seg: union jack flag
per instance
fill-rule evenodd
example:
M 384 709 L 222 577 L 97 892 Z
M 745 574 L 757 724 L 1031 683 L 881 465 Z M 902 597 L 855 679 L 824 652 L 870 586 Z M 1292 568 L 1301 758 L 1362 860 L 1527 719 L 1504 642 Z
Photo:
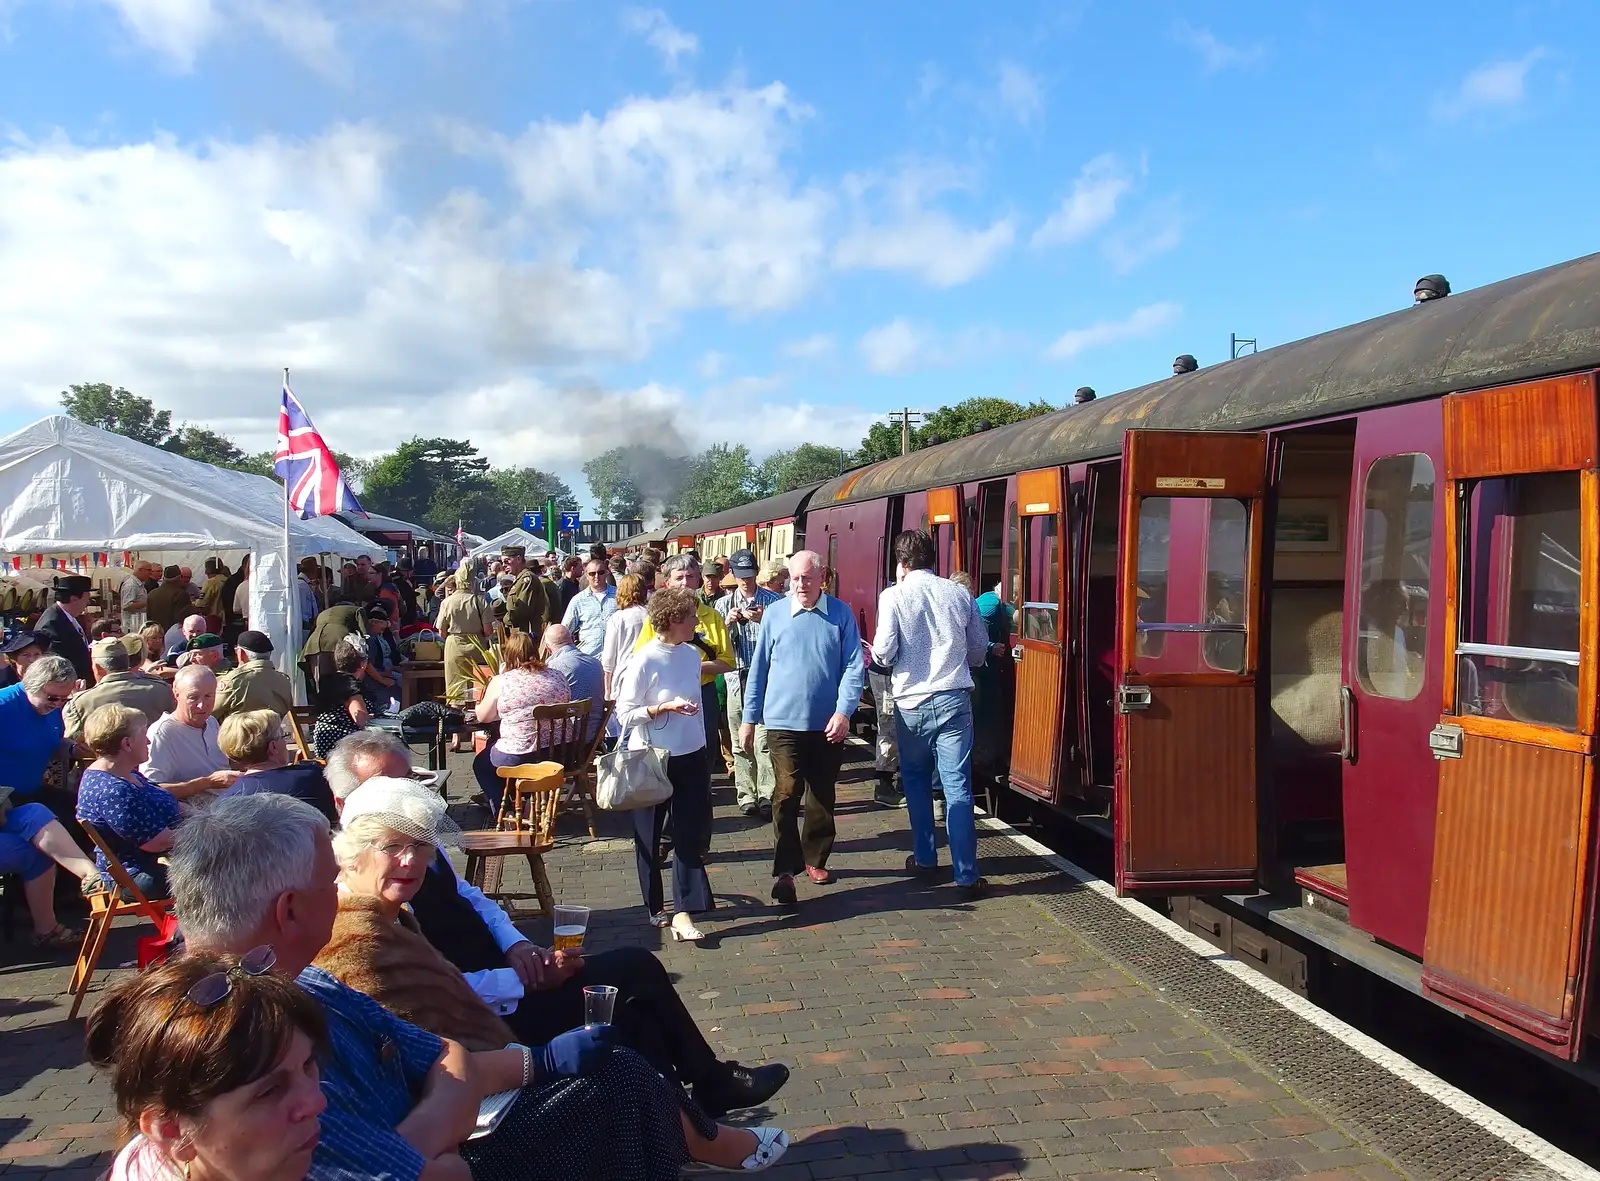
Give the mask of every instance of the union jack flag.
M 348 487 L 330 450 L 285 380 L 283 385 L 274 468 L 274 473 L 286 483 L 290 505 L 303 519 L 340 512 L 348 512 L 364 518 L 368 516 Z

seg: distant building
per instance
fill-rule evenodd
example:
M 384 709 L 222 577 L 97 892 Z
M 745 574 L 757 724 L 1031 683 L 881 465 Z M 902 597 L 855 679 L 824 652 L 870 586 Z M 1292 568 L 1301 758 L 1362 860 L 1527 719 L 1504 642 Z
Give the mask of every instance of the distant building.
M 575 536 L 577 545 L 584 546 L 598 542 L 608 545 L 613 545 L 620 541 L 643 531 L 644 523 L 642 519 L 617 520 L 590 520 L 584 519 Z

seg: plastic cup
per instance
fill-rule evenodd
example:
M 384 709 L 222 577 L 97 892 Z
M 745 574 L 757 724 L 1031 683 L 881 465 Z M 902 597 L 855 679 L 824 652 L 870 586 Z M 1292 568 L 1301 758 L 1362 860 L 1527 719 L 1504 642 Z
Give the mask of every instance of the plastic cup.
M 590 915 L 590 907 L 577 905 L 556 905 L 554 909 L 553 930 L 553 951 L 570 951 L 582 948 Z
M 596 985 L 584 987 L 583 991 L 586 1026 L 602 1026 L 611 1024 L 618 990 L 615 986 Z

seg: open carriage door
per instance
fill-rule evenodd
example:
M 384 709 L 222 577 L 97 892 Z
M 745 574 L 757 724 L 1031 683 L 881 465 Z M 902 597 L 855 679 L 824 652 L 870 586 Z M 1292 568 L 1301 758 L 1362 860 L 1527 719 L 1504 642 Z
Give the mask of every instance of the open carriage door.
M 1444 445 L 1447 477 L 1446 564 L 1448 574 L 1443 717 L 1429 739 L 1440 769 L 1438 813 L 1422 978 L 1426 994 L 1562 1059 L 1578 1058 L 1587 993 L 1592 901 L 1597 560 L 1597 422 L 1594 377 L 1588 374 L 1450 397 L 1444 401 Z
M 1068 563 L 1063 561 L 1064 542 L 1068 535 L 1061 468 L 1050 468 L 1017 475 L 1017 502 L 1021 548 L 1019 606 L 1016 628 L 1019 643 L 1011 652 L 1016 665 L 1010 780 L 1015 787 L 1054 803 L 1057 799 L 1061 751 L 1071 740 L 1063 734 L 1065 669 L 1062 635 L 1064 621 L 1070 619 L 1066 601 Z
M 1262 534 L 1267 442 L 1263 434 L 1128 430 L 1123 443 L 1123 504 L 1117 665 L 1116 886 L 1124 894 L 1247 889 L 1254 884 L 1258 859 L 1256 735 Z

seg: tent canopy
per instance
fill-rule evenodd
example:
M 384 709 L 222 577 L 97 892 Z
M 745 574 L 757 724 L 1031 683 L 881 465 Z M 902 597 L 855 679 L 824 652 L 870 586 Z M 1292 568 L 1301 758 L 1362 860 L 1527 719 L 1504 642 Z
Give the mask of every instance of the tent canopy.
M 273 640 L 277 665 L 288 673 L 299 656 L 298 608 L 292 631 L 289 618 L 292 571 L 284 569 L 284 493 L 281 485 L 268 478 L 214 467 L 92 427 L 65 416 L 53 415 L 0 441 L 0 553 L 15 555 L 136 551 L 151 552 L 246 551 L 251 555 L 250 622 Z M 327 554 L 381 558 L 384 550 L 330 516 L 289 519 L 290 559 Z
M 543 539 L 518 527 L 515 527 L 477 546 L 469 551 L 467 556 L 473 558 L 498 556 L 503 546 L 510 545 L 525 545 L 528 556 L 541 556 L 548 552 L 549 547 Z

